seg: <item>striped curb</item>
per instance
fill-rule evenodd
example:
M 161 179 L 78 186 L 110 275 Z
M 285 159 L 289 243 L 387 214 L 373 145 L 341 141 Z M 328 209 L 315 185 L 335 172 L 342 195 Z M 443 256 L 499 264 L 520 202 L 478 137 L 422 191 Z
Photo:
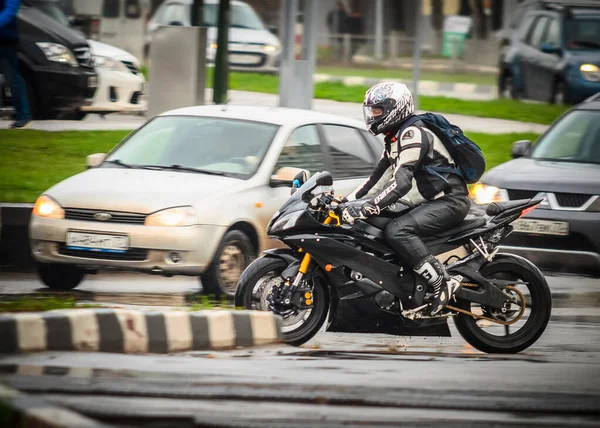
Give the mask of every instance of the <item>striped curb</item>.
M 36 397 L 27 395 L 13 389 L 7 387 L 0 384 L 0 406 L 7 407 L 9 414 L 5 414 L 6 409 L 0 409 L 2 416 L 8 419 L 9 423 L 14 423 L 10 426 L 21 427 L 52 428 L 80 428 L 101 428 L 111 426 L 100 423 L 69 410 L 51 405 Z
M 230 311 L 222 310 L 187 312 L 180 311 L 160 312 L 147 312 L 117 309 L 68 309 L 34 313 L 24 313 L 0 315 L 0 353 L 9 353 L 47 351 L 68 351 L 130 353 L 167 353 L 197 350 L 222 350 L 282 343 L 281 325 L 282 319 L 270 312 L 256 311 Z
M 481 85 L 466 83 L 461 83 L 441 82 L 421 80 L 418 85 L 419 92 L 459 93 L 489 95 L 495 95 L 497 92 L 497 86 L 491 85 Z M 380 79 L 357 76 L 337 76 L 325 74 L 315 74 L 314 77 L 315 82 L 340 82 L 347 86 L 353 86 L 360 85 L 371 86 L 383 82 L 392 82 L 403 83 L 410 87 L 414 84 L 410 80 L 392 79 Z

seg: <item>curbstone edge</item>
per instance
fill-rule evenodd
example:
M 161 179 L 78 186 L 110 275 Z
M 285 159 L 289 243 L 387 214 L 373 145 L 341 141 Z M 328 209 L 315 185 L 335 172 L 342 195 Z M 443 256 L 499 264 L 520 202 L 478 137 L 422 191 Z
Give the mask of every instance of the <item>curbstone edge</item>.
M 147 312 L 118 309 L 71 309 L 32 313 L 0 314 L 0 353 L 11 353 L 45 351 L 91 351 L 119 353 L 166 353 L 199 350 L 220 350 L 282 343 L 281 318 L 270 312 L 221 310 L 189 312 L 172 311 L 166 312 Z

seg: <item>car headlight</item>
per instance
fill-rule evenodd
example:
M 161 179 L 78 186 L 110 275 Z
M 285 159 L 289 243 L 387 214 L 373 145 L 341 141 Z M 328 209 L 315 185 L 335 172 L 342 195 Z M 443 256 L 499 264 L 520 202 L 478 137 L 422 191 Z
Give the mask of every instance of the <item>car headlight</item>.
M 79 65 L 73 53 L 68 48 L 63 45 L 55 43 L 45 42 L 37 42 L 36 44 L 42 51 L 48 60 L 51 61 L 67 64 L 73 67 L 78 67 Z
M 264 51 L 269 53 L 276 52 L 278 49 L 278 47 L 273 45 L 265 45 L 263 48 Z
M 190 206 L 178 207 L 163 210 L 150 215 L 146 218 L 145 225 L 148 226 L 164 226 L 173 227 L 190 226 L 198 223 L 198 218 L 196 210 Z
M 501 202 L 505 200 L 502 194 L 502 189 L 498 188 L 498 187 L 486 185 L 482 183 L 476 183 L 471 187 L 470 191 L 470 195 L 476 204 L 481 205 L 488 204 L 494 202 Z
M 583 77 L 587 80 L 593 81 L 597 82 L 600 81 L 600 72 L 599 67 L 593 64 L 583 64 L 579 67 Z
M 63 208 L 56 202 L 48 196 L 42 194 L 36 201 L 32 213 L 33 215 L 41 217 L 57 219 L 65 219 L 65 212 Z
M 130 72 L 127 68 L 122 62 L 108 57 L 98 56 L 94 56 L 94 62 L 96 67 L 111 71 Z
M 299 218 L 304 212 L 302 209 L 301 211 L 297 211 L 286 215 L 276 221 L 270 229 L 271 232 L 276 232 L 288 229 L 294 227 L 297 222 Z

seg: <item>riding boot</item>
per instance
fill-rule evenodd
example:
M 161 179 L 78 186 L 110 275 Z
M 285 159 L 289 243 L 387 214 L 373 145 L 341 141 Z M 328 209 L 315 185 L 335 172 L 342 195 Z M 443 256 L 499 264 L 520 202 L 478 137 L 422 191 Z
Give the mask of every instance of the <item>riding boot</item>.
M 414 269 L 416 273 L 422 276 L 426 279 L 432 290 L 430 306 L 431 307 L 430 316 L 438 315 L 446 306 L 454 294 L 460 287 L 460 281 L 461 277 L 450 277 L 441 263 L 434 257 L 430 255 L 421 260 Z

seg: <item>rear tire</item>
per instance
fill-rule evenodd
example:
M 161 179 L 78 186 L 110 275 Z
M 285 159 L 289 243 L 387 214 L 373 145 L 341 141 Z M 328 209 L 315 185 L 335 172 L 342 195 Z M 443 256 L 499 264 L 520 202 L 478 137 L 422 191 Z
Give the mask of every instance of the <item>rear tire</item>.
M 550 319 L 552 304 L 551 294 L 545 278 L 539 269 L 532 263 L 521 257 L 510 254 L 499 254 L 494 261 L 483 266 L 480 273 L 487 278 L 492 278 L 499 274 L 508 273 L 529 284 L 527 288 L 530 294 L 530 307 L 532 301 L 531 313 L 522 328 L 515 333 L 505 336 L 497 336 L 488 333 L 478 326 L 475 318 L 465 314 L 458 314 L 454 319 L 456 327 L 463 338 L 476 349 L 486 353 L 492 353 L 511 354 L 521 352 L 535 343 L 543 333 Z M 457 306 L 462 309 L 471 311 L 471 303 L 460 299 Z
M 564 82 L 558 80 L 555 84 L 552 96 L 551 102 L 557 105 L 565 105 L 567 102 L 566 86 Z
M 244 272 L 240 278 L 235 299 L 235 306 L 253 310 L 268 310 L 258 306 L 257 298 L 265 298 L 255 294 L 256 290 L 266 278 L 275 280 L 288 265 L 282 258 L 263 256 L 252 263 Z M 314 305 L 299 327 L 286 331 L 286 317 L 283 321 L 283 334 L 284 342 L 293 346 L 299 346 L 309 341 L 320 330 L 326 319 L 329 309 L 329 293 L 323 277 L 313 275 L 310 279 L 313 284 L 313 297 Z
M 59 264 L 37 263 L 37 269 L 38 275 L 42 282 L 49 288 L 57 290 L 70 290 L 75 288 L 81 283 L 85 276 L 85 271 L 82 269 L 76 266 L 64 264 Z

